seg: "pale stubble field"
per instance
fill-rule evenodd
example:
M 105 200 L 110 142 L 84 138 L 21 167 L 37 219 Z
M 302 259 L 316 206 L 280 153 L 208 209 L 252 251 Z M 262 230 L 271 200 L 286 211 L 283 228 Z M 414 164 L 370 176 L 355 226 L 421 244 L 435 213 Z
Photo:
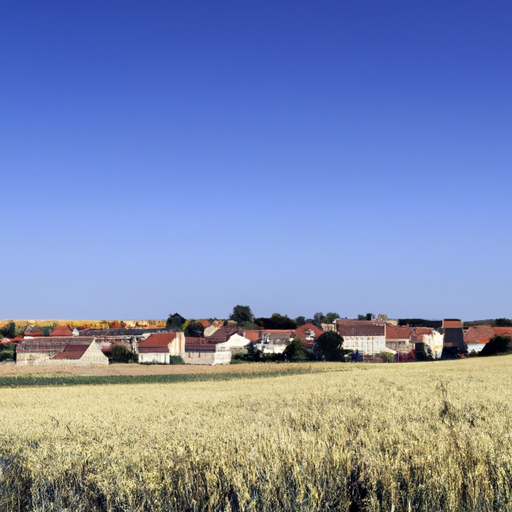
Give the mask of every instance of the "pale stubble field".
M 418 510 L 512 510 L 511 498 L 512 484 L 512 356 L 449 362 L 382 365 L 321 365 L 303 366 L 304 374 L 248 378 L 244 374 L 262 369 L 260 365 L 246 366 L 237 379 L 165 384 L 129 384 L 3 388 L 0 393 L 0 510 L 50 511 L 231 511 Z

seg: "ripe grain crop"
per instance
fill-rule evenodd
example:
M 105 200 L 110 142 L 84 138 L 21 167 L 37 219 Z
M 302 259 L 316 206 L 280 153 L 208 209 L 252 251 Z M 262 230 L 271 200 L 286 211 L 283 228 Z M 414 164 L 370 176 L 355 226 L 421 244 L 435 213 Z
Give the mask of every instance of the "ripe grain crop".
M 512 356 L 451 362 L 385 365 L 338 365 L 347 370 L 300 374 L 197 382 L 4 388 L 0 394 L 0 510 L 11 511 L 327 511 L 388 511 L 439 510 L 461 511 L 512 510 L 512 402 Z

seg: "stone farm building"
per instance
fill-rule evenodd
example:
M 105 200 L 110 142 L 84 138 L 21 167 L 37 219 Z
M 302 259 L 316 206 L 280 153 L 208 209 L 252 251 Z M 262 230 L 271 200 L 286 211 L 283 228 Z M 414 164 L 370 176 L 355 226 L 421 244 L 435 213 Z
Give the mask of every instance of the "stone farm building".
M 232 354 L 230 349 L 225 345 L 225 341 L 220 341 L 216 342 L 212 341 L 207 337 L 186 337 L 184 362 L 188 364 L 209 365 L 230 364 Z
M 108 365 L 109 361 L 93 338 L 89 337 L 71 336 L 73 337 L 49 337 L 31 338 L 25 339 L 18 344 L 16 348 L 16 364 L 23 365 L 31 364 L 70 365 Z

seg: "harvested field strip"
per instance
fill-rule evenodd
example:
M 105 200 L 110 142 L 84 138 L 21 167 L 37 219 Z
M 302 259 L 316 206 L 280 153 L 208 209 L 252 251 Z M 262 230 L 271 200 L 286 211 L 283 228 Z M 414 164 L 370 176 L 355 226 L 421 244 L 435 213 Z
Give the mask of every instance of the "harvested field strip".
M 271 369 L 259 370 L 257 366 L 251 371 L 238 372 L 234 371 L 194 373 L 139 375 L 97 375 L 93 376 L 37 373 L 4 376 L 0 377 L 0 387 L 16 388 L 21 387 L 56 386 L 127 384 L 166 384 L 211 381 L 224 381 L 244 379 L 254 379 L 266 377 L 275 377 L 289 375 L 298 375 L 308 373 L 323 373 L 327 371 L 349 371 L 353 368 L 349 365 L 340 365 L 335 369 L 331 366 L 326 366 L 313 364 L 308 366 L 291 365 L 281 366 L 274 364 Z

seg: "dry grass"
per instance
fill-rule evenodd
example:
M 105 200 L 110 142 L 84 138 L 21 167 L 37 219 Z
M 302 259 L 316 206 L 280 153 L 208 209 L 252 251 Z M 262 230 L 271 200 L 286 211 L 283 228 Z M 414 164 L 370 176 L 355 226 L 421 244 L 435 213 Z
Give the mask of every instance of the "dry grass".
M 98 386 L 4 389 L 0 396 L 0 510 L 68 511 L 230 511 L 419 510 L 481 511 L 511 510 L 512 430 L 512 356 L 444 363 L 363 366 L 344 365 L 349 370 L 267 378 L 179 384 Z

